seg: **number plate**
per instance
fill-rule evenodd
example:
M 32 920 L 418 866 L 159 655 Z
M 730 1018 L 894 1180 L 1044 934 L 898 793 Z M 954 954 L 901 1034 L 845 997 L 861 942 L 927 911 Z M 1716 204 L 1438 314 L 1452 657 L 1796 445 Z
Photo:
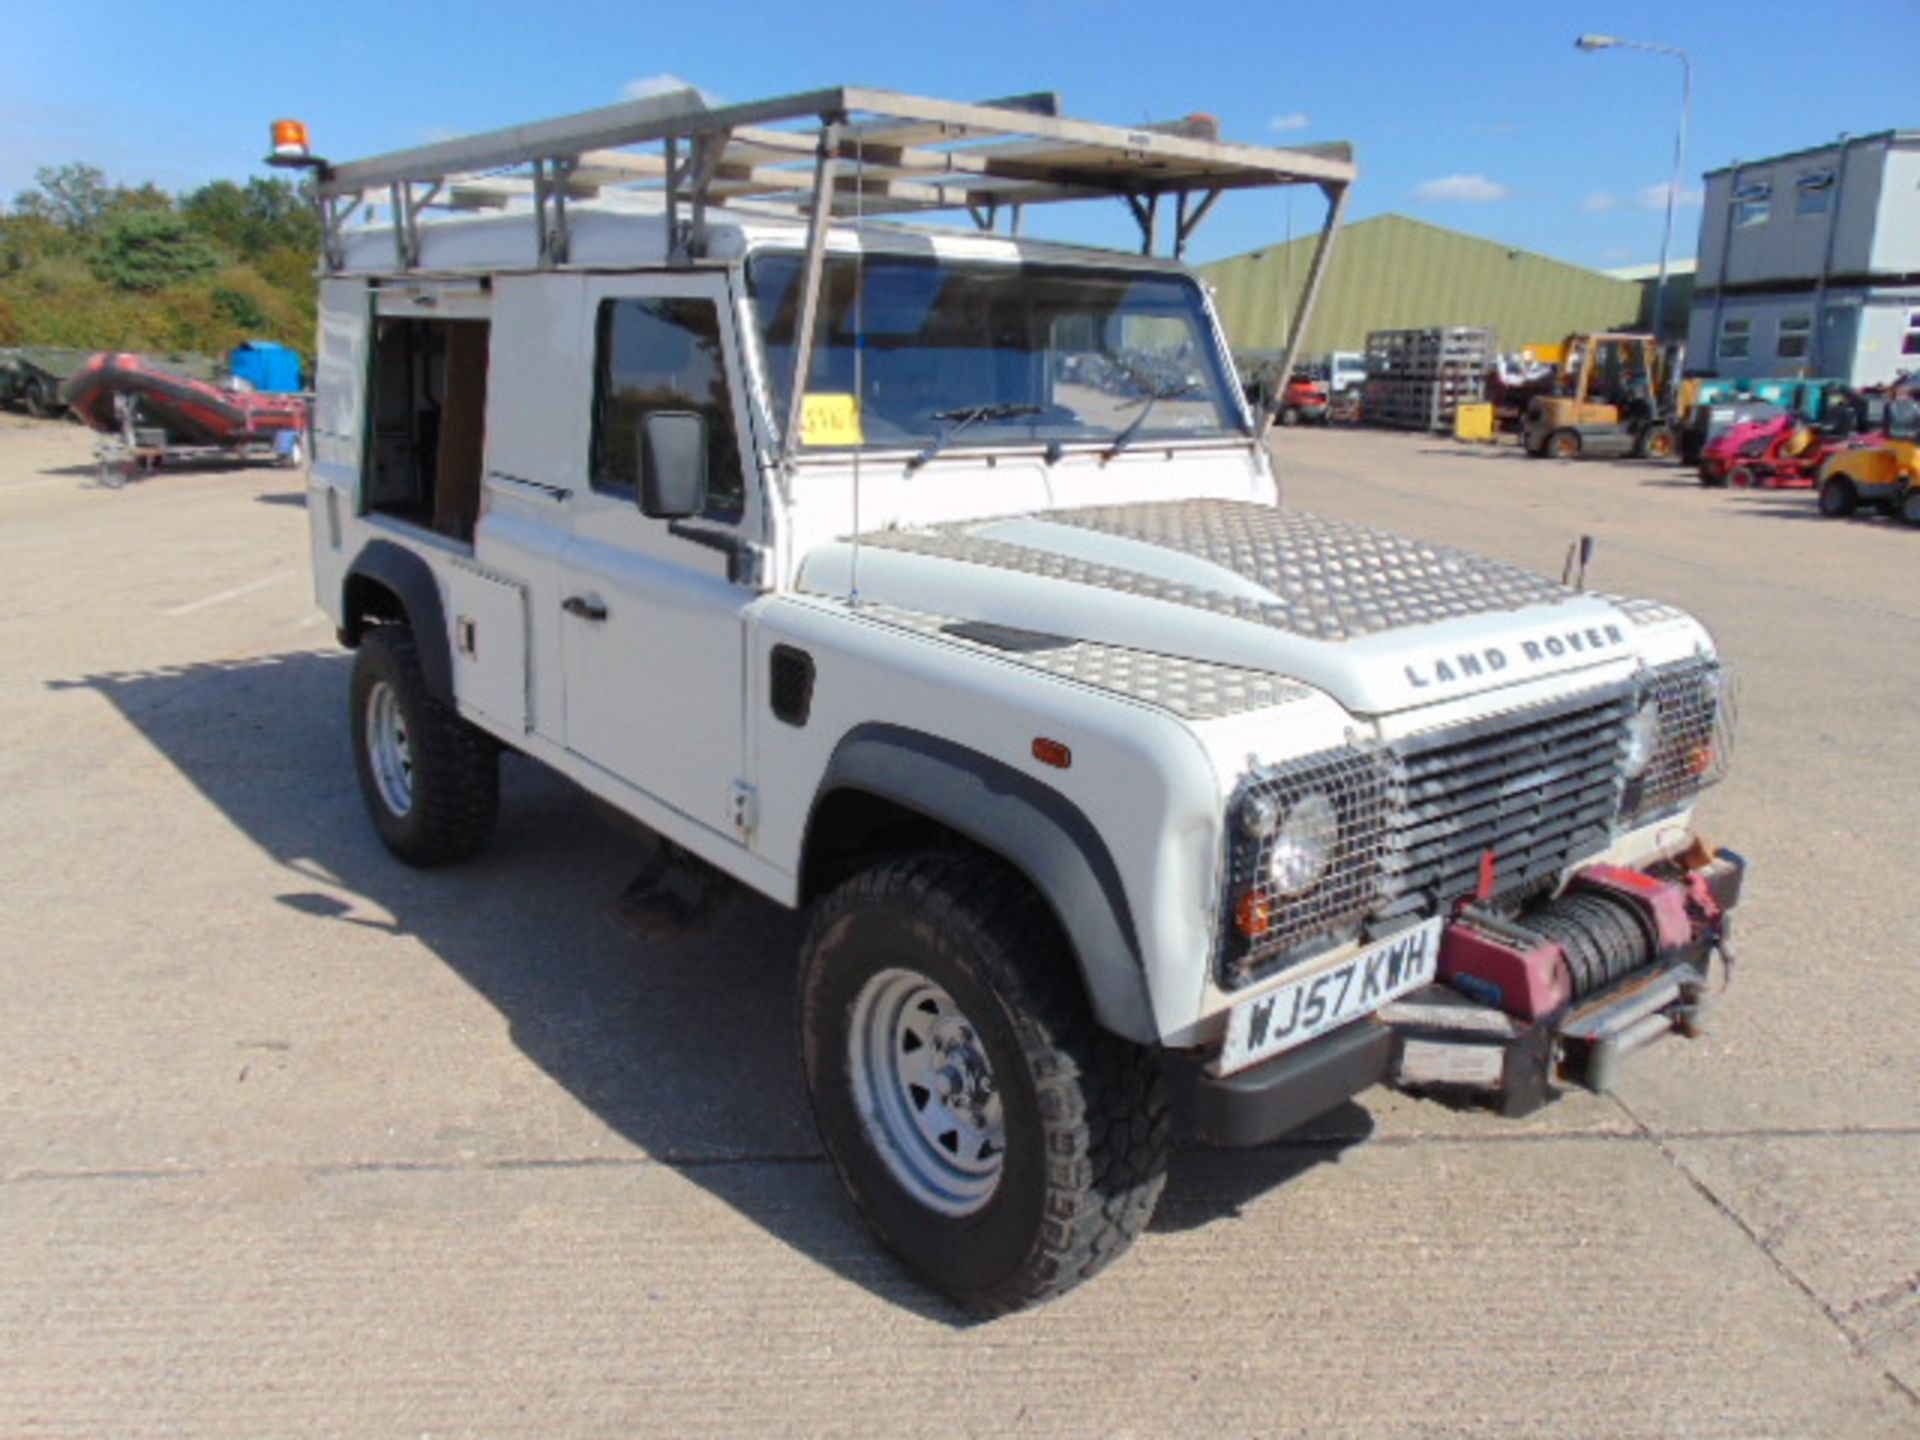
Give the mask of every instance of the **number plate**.
M 1430 982 L 1435 976 L 1443 921 L 1438 917 L 1360 952 L 1338 966 L 1301 978 L 1233 1008 L 1218 1068 L 1222 1074 L 1233 1073 L 1281 1053 L 1373 1011 L 1391 999 Z

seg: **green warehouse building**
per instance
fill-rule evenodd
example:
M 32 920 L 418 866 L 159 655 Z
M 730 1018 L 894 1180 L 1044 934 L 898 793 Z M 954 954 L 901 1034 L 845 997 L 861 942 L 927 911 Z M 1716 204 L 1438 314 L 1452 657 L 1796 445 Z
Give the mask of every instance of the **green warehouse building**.
M 1557 344 L 1573 332 L 1634 328 L 1643 310 L 1643 285 L 1391 213 L 1342 227 L 1300 354 L 1304 359 L 1336 351 L 1362 351 L 1369 331 L 1469 325 L 1494 330 L 1502 351 L 1514 352 L 1527 345 Z M 1238 352 L 1281 351 L 1308 273 L 1316 237 L 1311 235 L 1196 267 L 1214 291 L 1231 346 Z

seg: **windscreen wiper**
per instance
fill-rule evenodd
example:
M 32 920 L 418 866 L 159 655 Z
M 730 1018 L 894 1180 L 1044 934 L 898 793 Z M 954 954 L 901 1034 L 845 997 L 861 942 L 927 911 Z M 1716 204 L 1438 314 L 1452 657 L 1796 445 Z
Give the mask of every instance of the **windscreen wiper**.
M 1011 419 L 1040 413 L 1040 406 L 1028 404 L 990 403 L 956 408 L 932 413 L 930 418 L 946 422 L 947 426 L 920 452 L 907 462 L 906 470 L 910 473 L 925 465 L 963 431 L 981 421 Z
M 1191 381 L 1176 386 L 1156 387 L 1143 385 L 1144 402 L 1139 414 L 1117 435 L 1104 454 L 1103 459 L 1110 461 L 1127 448 L 1146 420 L 1157 402 L 1164 399 L 1178 399 L 1200 392 L 1203 386 Z

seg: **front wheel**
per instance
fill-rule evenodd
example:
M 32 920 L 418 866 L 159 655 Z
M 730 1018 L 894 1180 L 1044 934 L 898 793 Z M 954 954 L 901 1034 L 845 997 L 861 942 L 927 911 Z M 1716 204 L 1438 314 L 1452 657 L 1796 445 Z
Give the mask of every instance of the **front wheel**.
M 55 406 L 44 381 L 36 378 L 28 382 L 24 390 L 24 404 L 29 414 L 35 418 L 44 419 L 53 417 Z
M 1661 424 L 1654 424 L 1642 431 L 1636 442 L 1636 452 L 1639 457 L 1654 460 L 1666 460 L 1672 457 L 1674 446 L 1674 434 L 1668 426 Z
M 1582 453 L 1582 440 L 1578 431 L 1568 428 L 1555 431 L 1548 438 L 1545 448 L 1545 453 L 1559 459 L 1577 459 Z
M 1908 485 L 1899 502 L 1898 512 L 1901 519 L 1907 524 L 1920 527 L 1920 486 Z
M 1278 423 L 1284 427 L 1292 427 L 1297 425 L 1301 418 L 1300 412 L 1295 408 L 1290 406 L 1282 408 L 1278 417 Z
M 1844 518 L 1853 514 L 1858 507 L 1859 497 L 1857 488 L 1851 480 L 1843 476 L 1832 476 L 1822 484 L 1819 495 L 1819 507 L 1822 514 L 1832 518 Z
M 988 857 L 934 852 L 888 863 L 855 877 L 821 902 L 801 953 L 801 1044 L 813 1110 L 828 1156 L 869 1229 L 920 1279 L 980 1315 L 999 1315 L 1052 1297 L 1093 1276 L 1125 1250 L 1146 1226 L 1164 1182 L 1172 1134 L 1154 1055 L 1100 1031 L 1088 1012 L 1052 914 L 1022 878 Z
M 373 825 L 390 852 L 413 865 L 432 866 L 468 858 L 482 849 L 492 833 L 498 802 L 498 752 L 493 742 L 429 693 L 412 633 L 404 625 L 378 625 L 364 634 L 356 655 L 351 686 L 351 729 L 358 780 Z

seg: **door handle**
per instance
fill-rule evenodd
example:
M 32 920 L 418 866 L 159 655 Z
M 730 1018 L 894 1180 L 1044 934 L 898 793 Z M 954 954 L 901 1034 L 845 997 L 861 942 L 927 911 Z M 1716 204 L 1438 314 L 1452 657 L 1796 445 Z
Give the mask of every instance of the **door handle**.
M 607 617 L 608 612 L 604 603 L 581 596 L 571 596 L 564 601 L 562 607 L 565 612 L 576 617 L 592 621 L 604 621 Z

